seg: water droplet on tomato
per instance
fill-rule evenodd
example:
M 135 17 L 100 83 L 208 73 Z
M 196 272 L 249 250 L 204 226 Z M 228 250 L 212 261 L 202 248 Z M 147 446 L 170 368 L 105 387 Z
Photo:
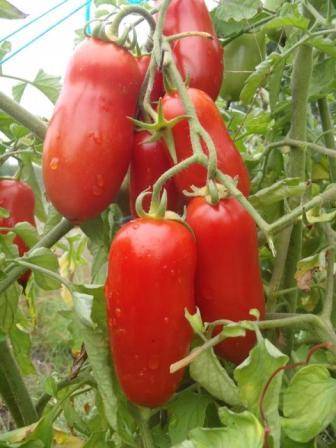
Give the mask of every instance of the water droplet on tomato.
M 59 159 L 56 157 L 52 158 L 52 159 L 49 165 L 49 166 L 51 170 L 56 170 L 58 168 L 59 164 Z
M 96 182 L 98 186 L 99 187 L 103 187 L 104 185 L 104 179 L 103 175 L 99 174 L 96 177 Z
M 165 324 L 169 323 L 169 318 L 168 317 L 164 317 L 164 323 L 167 323 Z
M 94 185 L 92 189 L 92 191 L 93 195 L 99 197 L 97 196 L 101 196 L 103 192 L 102 188 L 96 185 Z
M 148 368 L 151 370 L 157 370 L 159 367 L 159 363 L 160 365 L 158 358 L 154 357 L 153 357 L 151 358 L 150 359 L 148 364 Z
M 117 308 L 116 307 L 115 312 L 116 317 L 120 317 L 122 313 L 121 309 L 119 308 Z

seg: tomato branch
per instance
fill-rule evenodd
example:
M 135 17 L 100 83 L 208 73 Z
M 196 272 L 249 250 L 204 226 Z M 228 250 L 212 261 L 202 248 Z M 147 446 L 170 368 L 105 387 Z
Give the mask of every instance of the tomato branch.
M 336 158 L 336 146 L 334 137 L 333 132 L 333 125 L 328 104 L 327 98 L 325 97 L 318 100 L 318 104 L 321 120 L 322 128 L 325 134 L 324 137 L 325 142 L 328 147 L 329 166 L 330 176 L 332 182 L 336 182 L 336 160 L 333 159 Z
M 326 255 L 327 261 L 327 272 L 325 298 L 323 306 L 322 315 L 325 319 L 330 319 L 332 314 L 334 305 L 335 285 L 335 275 L 334 271 L 335 261 L 335 248 L 332 246 L 335 245 L 335 239 L 334 235 L 331 231 L 331 228 L 329 224 L 325 224 L 323 227 L 327 238 L 327 240 L 331 247 L 328 250 Z
M 16 102 L 1 92 L 0 93 L 0 109 L 12 117 L 35 134 L 42 140 L 44 140 L 46 134 L 47 128 L 47 124 L 25 109 Z
M 277 147 L 287 146 L 298 147 L 304 149 L 304 148 L 308 148 L 312 149 L 333 159 L 336 158 L 336 152 L 334 148 L 330 147 L 326 147 L 315 143 L 298 140 L 289 138 L 285 138 L 285 139 L 275 142 L 273 142 L 268 145 L 267 144 L 266 150 L 271 149 Z

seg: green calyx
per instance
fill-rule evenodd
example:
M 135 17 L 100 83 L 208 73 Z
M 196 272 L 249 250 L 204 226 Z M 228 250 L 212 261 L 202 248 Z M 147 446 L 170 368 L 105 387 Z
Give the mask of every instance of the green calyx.
M 157 200 L 153 195 L 149 188 L 148 188 L 140 194 L 137 198 L 135 204 L 136 212 L 139 217 L 143 217 L 157 219 L 164 218 L 166 212 L 167 206 L 167 193 L 165 189 L 163 191 L 161 197 Z M 152 196 L 150 208 L 148 212 L 145 211 L 143 207 L 143 202 L 144 198 L 149 195 Z
M 189 191 L 183 190 L 183 194 L 188 197 L 203 197 L 211 205 L 217 205 L 220 200 L 228 198 L 230 195 L 229 191 L 224 185 L 217 183 L 210 179 L 204 187 L 198 187 L 192 186 L 191 189 L 193 191 Z

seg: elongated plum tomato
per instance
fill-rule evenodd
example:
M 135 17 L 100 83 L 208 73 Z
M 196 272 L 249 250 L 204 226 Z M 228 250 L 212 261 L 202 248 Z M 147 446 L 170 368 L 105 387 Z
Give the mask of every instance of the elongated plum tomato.
M 191 88 L 187 90 L 201 124 L 211 137 L 217 150 L 218 167 L 222 172 L 233 177 L 238 177 L 238 187 L 245 196 L 249 196 L 250 185 L 248 172 L 246 168 L 239 152 L 236 148 L 227 130 L 224 122 L 213 100 L 205 93 L 200 90 Z M 178 162 L 192 156 L 192 147 L 190 138 L 189 125 L 188 120 L 182 120 L 172 129 L 174 139 Z M 177 186 L 180 191 L 187 190 L 193 185 L 199 187 L 203 187 L 206 182 L 206 169 L 200 165 L 195 164 L 175 176 L 175 181 Z M 177 92 L 164 95 L 162 104 L 165 118 L 170 119 L 175 118 L 185 113 L 184 107 Z M 208 153 L 206 146 L 203 144 L 204 152 Z
M 194 87 L 203 90 L 215 100 L 219 93 L 222 81 L 223 71 L 223 49 L 218 41 L 214 27 L 208 10 L 204 0 L 172 0 L 166 13 L 164 27 L 164 34 L 168 36 L 185 32 L 200 31 L 209 33 L 214 39 L 209 39 L 202 37 L 186 37 L 175 41 L 171 44 L 176 64 L 183 78 L 188 81 L 190 87 Z
M 158 140 L 154 142 L 148 142 L 151 136 L 147 131 L 142 131 L 135 134 L 130 171 L 130 206 L 133 216 L 136 216 L 135 204 L 137 196 L 149 187 L 152 187 L 158 178 L 173 165 L 166 145 L 164 140 Z M 182 212 L 183 196 L 177 189 L 173 180 L 170 180 L 164 185 L 168 196 L 168 209 L 177 212 Z M 145 211 L 149 211 L 151 196 L 146 196 L 142 204 Z
M 0 218 L 0 227 L 6 227 L 11 228 L 21 222 L 27 222 L 34 226 L 35 226 L 34 212 L 35 204 L 34 194 L 30 186 L 23 182 L 14 179 L 12 180 L 0 180 L 0 207 L 6 209 L 11 215 L 7 218 Z M 19 236 L 15 236 L 14 243 L 17 245 L 20 257 L 29 250 L 29 249 L 24 242 Z M 20 283 L 24 285 L 28 280 L 30 273 L 29 271 L 20 277 Z M 8 232 L 4 231 L 0 232 L 4 234 Z
M 98 215 L 111 203 L 117 194 L 130 162 L 133 139 L 133 125 L 128 117 L 134 115 L 141 82 L 141 75 L 134 57 L 128 51 L 110 42 L 105 42 L 92 38 L 87 38 L 77 48 L 70 62 L 62 91 L 49 126 L 44 146 L 43 159 L 43 175 L 47 196 L 59 212 L 73 222 L 80 222 Z
M 164 95 L 164 91 L 163 76 L 161 72 L 157 71 L 154 79 L 154 83 L 153 88 L 151 94 L 151 101 L 153 102 L 158 101 L 158 99 Z M 144 81 L 149 65 L 151 56 L 149 55 L 143 55 L 136 58 L 139 69 L 141 73 L 142 78 L 142 82 Z
M 203 320 L 207 322 L 223 319 L 238 321 L 252 318 L 248 311 L 255 308 L 259 310 L 261 318 L 265 317 L 263 287 L 259 268 L 256 227 L 254 221 L 242 206 L 233 198 L 223 199 L 216 206 L 208 204 L 204 198 L 197 197 L 190 202 L 187 208 L 187 221 L 195 233 L 197 248 L 196 303 L 200 310 Z M 237 364 L 244 360 L 255 343 L 255 333 L 248 331 L 245 337 L 230 338 L 215 347 L 217 354 Z M 215 334 L 219 332 L 221 328 L 215 328 Z
M 183 375 L 183 370 L 171 375 L 169 369 L 170 365 L 187 354 L 192 338 L 192 331 L 184 315 L 186 309 L 193 313 L 195 308 L 194 287 L 194 278 L 196 266 L 196 245 L 192 233 L 182 224 L 175 221 L 159 219 L 140 218 L 130 222 L 120 229 L 112 243 L 109 256 L 108 276 L 105 288 L 111 350 L 120 384 L 127 397 L 133 402 L 147 407 L 156 407 L 166 402 L 176 390 Z

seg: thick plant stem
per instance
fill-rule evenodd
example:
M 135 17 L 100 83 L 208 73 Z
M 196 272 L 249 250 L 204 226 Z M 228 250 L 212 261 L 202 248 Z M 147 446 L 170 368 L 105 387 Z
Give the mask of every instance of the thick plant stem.
M 323 226 L 325 232 L 328 243 L 330 247 L 326 254 L 327 266 L 327 272 L 326 285 L 325 298 L 323 308 L 321 315 L 322 317 L 330 322 L 334 307 L 335 285 L 335 276 L 334 272 L 335 258 L 335 243 L 336 239 L 335 238 L 331 227 L 328 223 Z
M 46 134 L 47 128 L 47 124 L 26 110 L 21 106 L 13 100 L 1 92 L 0 93 L 0 109 L 12 117 L 24 126 L 26 127 L 42 140 L 44 140 Z
M 336 160 L 334 157 L 336 157 L 336 146 L 333 131 L 333 126 L 331 118 L 327 100 L 326 98 L 321 98 L 323 99 L 318 100 L 318 105 L 322 124 L 322 128 L 325 133 L 324 138 L 326 146 L 334 150 L 334 156 L 329 156 L 329 167 L 330 177 L 332 182 L 336 182 Z
M 138 424 L 140 435 L 142 448 L 154 448 L 153 438 L 152 437 L 151 432 L 148 425 L 148 421 L 150 417 L 150 410 L 139 406 L 134 409 L 136 419 Z
M 291 127 L 289 133 L 289 138 L 301 140 L 306 140 L 307 113 L 308 109 L 309 88 L 312 74 L 313 62 L 313 51 L 311 47 L 303 45 L 298 49 L 294 64 L 292 78 L 292 114 Z M 284 287 L 289 288 L 295 286 L 295 273 L 297 269 L 297 263 L 301 257 L 302 247 L 302 220 L 294 225 L 290 242 L 284 277 Z M 299 177 L 303 182 L 305 179 L 306 149 L 298 147 L 292 147 L 289 156 L 288 177 Z M 298 292 L 296 290 L 288 295 L 289 309 L 290 312 L 295 312 L 297 307 Z M 291 207 L 298 205 L 298 198 L 293 198 L 290 202 Z
M 46 235 L 33 247 L 30 250 L 27 254 L 31 253 L 35 249 L 43 247 L 50 248 L 61 238 L 70 231 L 73 226 L 67 219 L 63 219 L 59 224 Z M 23 266 L 19 266 L 14 262 L 6 267 L 5 271 L 6 277 L 0 281 L 0 294 L 2 293 L 28 269 Z
M 38 420 L 38 416 L 23 380 L 9 346 L 6 340 L 0 340 L 0 393 L 15 422 L 18 427 L 26 426 Z

